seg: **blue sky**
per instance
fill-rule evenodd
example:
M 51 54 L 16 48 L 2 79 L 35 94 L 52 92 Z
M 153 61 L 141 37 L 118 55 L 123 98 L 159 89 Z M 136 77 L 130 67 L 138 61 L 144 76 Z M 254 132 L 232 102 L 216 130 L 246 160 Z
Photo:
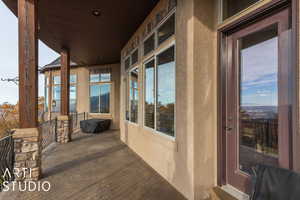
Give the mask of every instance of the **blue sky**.
M 242 50 L 241 55 L 242 68 L 241 72 L 242 86 L 242 97 L 241 101 L 242 105 L 246 106 L 274 106 L 278 105 L 278 58 L 278 38 L 274 37 L 275 38 L 270 39 L 258 44 Z
M 18 22 L 16 17 L 12 13 L 5 5 L 1 0 L 0 2 L 0 27 L 2 27 L 0 31 L 0 78 L 13 78 L 18 76 Z M 0 105 L 4 102 L 15 103 L 18 101 L 18 86 L 13 83 L 9 83 L 0 81 L 0 89 L 1 93 L 0 98 Z M 59 56 L 58 54 L 49 48 L 41 42 L 39 42 L 39 66 L 43 66 L 51 62 Z M 39 85 L 39 95 L 42 96 L 44 95 L 43 80 L 44 82 L 43 76 L 40 76 Z

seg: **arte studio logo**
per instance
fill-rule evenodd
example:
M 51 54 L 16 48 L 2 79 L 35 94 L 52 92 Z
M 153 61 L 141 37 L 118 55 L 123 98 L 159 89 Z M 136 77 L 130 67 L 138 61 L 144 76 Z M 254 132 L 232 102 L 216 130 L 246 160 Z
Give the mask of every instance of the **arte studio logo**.
M 10 169 L 6 169 L 4 173 L 0 178 L 0 182 L 1 190 L 4 192 L 12 191 L 31 192 L 47 192 L 51 190 L 51 185 L 49 181 L 31 181 L 32 175 L 32 169 L 28 168 L 15 168 L 12 173 Z M 10 180 L 15 180 L 20 180 L 22 181 L 7 181 Z

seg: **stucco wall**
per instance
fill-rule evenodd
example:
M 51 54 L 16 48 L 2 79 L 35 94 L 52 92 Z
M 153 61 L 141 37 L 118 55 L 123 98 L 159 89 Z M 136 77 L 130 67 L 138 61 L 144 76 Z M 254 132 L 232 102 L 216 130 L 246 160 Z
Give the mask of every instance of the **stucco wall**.
M 71 69 L 70 74 L 77 74 L 77 112 L 80 113 L 86 112 L 88 113 L 90 112 L 89 97 L 89 70 L 95 68 L 100 68 L 98 69 L 104 68 L 111 67 L 112 71 L 112 84 L 111 93 L 110 110 L 110 114 L 89 114 L 89 118 L 105 118 L 112 119 L 111 129 L 119 129 L 119 120 L 120 112 L 119 114 L 120 106 L 119 108 L 120 102 L 120 64 L 111 64 L 109 65 L 103 65 L 87 66 L 79 67 Z M 53 70 L 45 72 L 45 76 L 54 76 L 60 74 L 60 70 Z M 49 106 L 51 104 L 52 95 L 50 91 L 49 94 L 50 99 Z M 49 82 L 52 83 L 52 77 Z M 56 114 L 51 114 L 54 115 Z
M 196 0 L 178 0 L 176 12 L 176 124 L 176 139 L 171 139 L 146 128 L 141 124 L 143 115 L 142 108 L 143 101 L 140 99 L 139 112 L 140 124 L 134 124 L 125 121 L 125 105 L 126 73 L 122 64 L 121 73 L 121 139 L 140 156 L 152 167 L 189 199 L 204 199 L 209 196 L 208 190 L 216 184 L 216 164 L 217 158 L 216 153 L 217 117 L 216 113 L 217 109 L 217 75 L 216 57 L 217 47 L 215 25 L 215 5 L 213 1 L 209 0 L 198 1 Z M 153 11 L 133 36 L 133 40 L 137 36 L 161 8 L 165 6 L 166 1 L 162 0 Z M 123 50 L 121 55 L 125 55 L 128 48 L 131 44 L 130 40 Z M 142 77 L 142 60 L 140 63 L 140 77 Z M 140 97 L 142 97 L 142 83 L 140 80 Z M 124 57 L 122 57 L 122 63 L 124 63 Z

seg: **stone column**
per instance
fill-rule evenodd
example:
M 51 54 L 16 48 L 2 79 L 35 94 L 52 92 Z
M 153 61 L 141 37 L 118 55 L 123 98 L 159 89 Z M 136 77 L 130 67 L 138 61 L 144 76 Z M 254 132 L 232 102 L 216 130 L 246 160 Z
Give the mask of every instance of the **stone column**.
M 41 178 L 41 150 L 42 152 L 41 143 L 41 136 L 39 128 L 29 128 L 27 129 L 16 129 L 13 135 L 14 142 L 15 158 L 15 162 L 14 166 L 17 171 L 18 169 L 18 175 L 14 178 L 18 181 L 26 181 L 31 180 L 36 181 Z
M 22 171 L 25 173 L 19 173 L 16 179 L 20 181 L 33 180 L 38 180 L 41 176 L 41 134 L 38 128 L 38 16 L 38 4 L 37 0 L 18 0 L 19 35 L 19 115 L 20 129 L 15 130 L 13 136 L 15 147 L 15 170 Z
M 57 142 L 61 144 L 64 144 L 70 142 L 72 139 L 72 131 L 73 133 L 72 126 L 72 117 L 67 115 L 62 115 L 57 118 L 58 125 L 57 132 Z

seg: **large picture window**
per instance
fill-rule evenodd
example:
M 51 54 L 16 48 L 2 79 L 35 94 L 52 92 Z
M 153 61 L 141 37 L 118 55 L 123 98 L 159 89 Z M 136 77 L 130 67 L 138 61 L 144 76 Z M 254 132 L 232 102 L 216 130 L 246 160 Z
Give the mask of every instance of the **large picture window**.
M 110 69 L 101 69 L 99 70 L 95 70 L 91 71 L 90 76 L 90 112 L 93 113 L 101 113 L 103 114 L 110 113 L 110 104 L 111 84 L 111 74 Z
M 145 64 L 144 69 L 145 67 L 144 73 L 145 77 L 144 88 L 145 99 L 144 106 L 144 125 L 147 127 L 152 128 L 160 132 L 173 137 L 175 136 L 175 129 L 174 125 L 175 115 L 175 47 L 173 46 L 158 55 L 152 60 Z
M 174 136 L 174 116 L 175 94 L 175 62 L 174 55 L 175 51 L 174 46 L 157 56 L 157 86 L 156 115 L 157 119 L 156 120 L 157 127 L 155 128 L 160 132 L 166 133 L 171 136 Z

